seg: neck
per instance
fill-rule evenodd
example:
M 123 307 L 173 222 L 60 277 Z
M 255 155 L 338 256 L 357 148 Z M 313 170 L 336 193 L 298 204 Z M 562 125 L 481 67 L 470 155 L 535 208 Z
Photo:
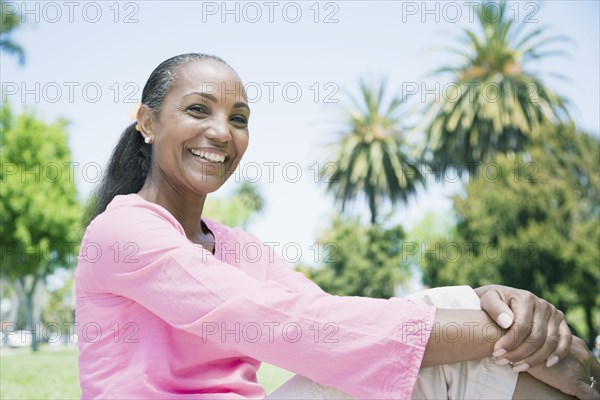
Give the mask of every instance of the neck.
M 147 180 L 143 187 L 138 193 L 144 199 L 159 205 L 163 207 L 173 215 L 182 226 L 188 239 L 193 241 L 203 234 L 202 227 L 200 220 L 202 213 L 206 195 L 195 195 L 185 194 L 171 188 L 171 190 L 159 190 Z

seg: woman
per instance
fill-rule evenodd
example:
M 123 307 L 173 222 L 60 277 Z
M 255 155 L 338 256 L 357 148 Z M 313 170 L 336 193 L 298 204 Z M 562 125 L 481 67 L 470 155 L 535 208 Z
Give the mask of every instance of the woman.
M 256 381 L 256 371 L 263 360 L 299 374 L 274 394 L 275 398 L 381 398 L 440 397 L 476 397 L 562 397 L 562 393 L 541 382 L 578 397 L 596 396 L 589 377 L 598 378 L 599 366 L 579 339 L 571 337 L 563 317 L 554 307 L 524 291 L 494 285 L 473 291 L 464 287 L 425 292 L 414 302 L 406 298 L 378 299 L 330 296 L 303 276 L 289 269 L 279 257 L 252 235 L 201 217 L 206 194 L 216 191 L 234 171 L 248 145 L 248 122 L 250 111 L 239 76 L 220 58 L 199 54 L 183 54 L 163 62 L 152 73 L 144 88 L 136 122 L 125 130 L 113 154 L 90 222 L 83 239 L 76 276 L 80 380 L 84 398 L 265 398 L 265 391 Z M 499 327 L 490 317 L 509 330 Z

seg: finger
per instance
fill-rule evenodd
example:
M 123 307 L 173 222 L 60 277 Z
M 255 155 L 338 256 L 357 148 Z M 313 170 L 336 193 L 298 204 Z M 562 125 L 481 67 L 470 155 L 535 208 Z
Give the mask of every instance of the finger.
M 493 320 L 502 328 L 506 329 L 512 325 L 514 319 L 514 315 L 510 308 L 506 303 L 501 294 L 495 289 L 488 289 L 480 298 L 480 305 L 483 311 L 485 311 L 490 317 Z M 499 341 L 495 344 L 494 349 L 493 356 L 498 357 L 502 356 L 508 352 L 501 346 L 508 341 L 505 337 L 504 342 Z
M 546 337 L 541 339 L 543 343 L 541 347 L 528 356 L 521 360 L 519 360 L 519 351 L 529 351 L 529 349 L 524 346 L 531 346 L 535 343 L 528 342 L 527 340 L 515 351 L 506 355 L 506 357 L 510 359 L 513 357 L 518 360 L 515 364 L 514 370 L 517 372 L 522 372 L 532 367 L 545 363 L 555 351 L 559 343 L 560 338 L 559 329 L 562 320 L 557 312 L 553 316 L 549 321 Z M 536 333 L 534 333 L 529 337 L 534 337 Z M 555 362 L 554 358 L 552 361 Z
M 497 290 L 493 289 L 490 289 L 481 296 L 480 303 L 481 307 L 498 325 L 504 329 L 510 328 L 514 320 L 514 315 L 510 308 Z
M 550 367 L 556 364 L 567 355 L 570 349 L 572 338 L 571 332 L 565 320 L 564 315 L 561 311 L 556 309 L 555 307 L 548 303 L 551 311 L 551 315 L 547 325 L 547 334 L 543 346 L 537 351 L 522 362 L 532 366 L 538 365 L 545 360 L 546 367 Z
M 513 369 L 517 372 L 525 371 L 530 365 L 525 363 L 524 360 L 533 356 L 537 365 L 541 362 L 540 357 L 543 359 L 547 358 L 556 347 L 558 342 L 558 328 L 559 322 L 552 323 L 551 318 L 554 308 L 550 304 L 543 300 L 537 299 L 533 316 L 533 322 L 525 323 L 524 330 L 521 331 L 526 337 L 520 344 L 513 349 L 507 349 L 509 350 L 505 357 L 512 362 L 523 364 L 518 368 Z M 549 329 L 553 336 L 549 337 Z M 549 338 L 549 344 L 546 343 Z M 535 356 L 537 352 L 541 352 Z
M 572 334 L 570 329 L 564 318 L 564 314 L 560 311 L 556 310 L 561 318 L 562 317 L 558 330 L 558 343 L 556 349 L 550 355 L 547 359 L 546 366 L 551 367 L 559 362 L 568 354 L 571 346 L 572 340 Z
M 503 349 L 508 353 L 512 352 L 520 346 L 529 336 L 533 330 L 535 325 L 532 321 L 534 321 L 536 303 L 533 295 L 528 296 L 526 291 L 522 296 L 512 298 L 510 302 L 510 308 L 514 316 L 514 322 L 501 338 L 497 342 L 494 349 Z

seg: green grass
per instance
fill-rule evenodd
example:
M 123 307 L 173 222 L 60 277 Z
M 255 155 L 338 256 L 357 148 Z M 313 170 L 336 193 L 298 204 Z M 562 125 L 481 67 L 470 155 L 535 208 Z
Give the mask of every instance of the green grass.
M 268 393 L 272 392 L 286 381 L 293 376 L 293 373 L 270 364 L 263 363 L 257 374 L 257 378 L 259 383 L 263 386 Z
M 0 356 L 0 399 L 79 399 L 81 394 L 78 381 L 77 360 L 77 353 L 75 349 L 67 350 L 52 351 L 42 350 L 34 355 L 29 349 L 20 349 L 13 354 Z
M 9 349 L 0 356 L 0 399 L 79 399 L 81 394 L 78 381 L 77 360 L 77 349 L 59 350 L 52 350 L 42 347 L 41 351 L 35 354 L 31 353 L 29 349 Z M 291 372 L 279 368 L 268 364 L 263 364 L 258 373 L 258 380 L 265 388 L 268 394 L 276 388 L 292 376 Z

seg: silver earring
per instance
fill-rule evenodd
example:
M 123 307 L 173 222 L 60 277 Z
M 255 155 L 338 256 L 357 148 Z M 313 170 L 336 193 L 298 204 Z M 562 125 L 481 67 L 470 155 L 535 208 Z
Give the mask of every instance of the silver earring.
M 148 137 L 145 137 L 144 141 L 147 145 L 148 144 L 151 142 L 151 139 Z

